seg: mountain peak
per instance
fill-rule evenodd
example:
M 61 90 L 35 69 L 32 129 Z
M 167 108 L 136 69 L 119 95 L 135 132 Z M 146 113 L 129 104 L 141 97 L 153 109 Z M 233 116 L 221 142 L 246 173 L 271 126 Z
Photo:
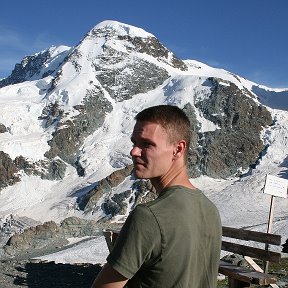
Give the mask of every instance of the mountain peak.
M 33 55 L 26 56 L 22 59 L 21 63 L 16 63 L 11 75 L 4 79 L 0 80 L 0 88 L 9 85 L 20 83 L 26 81 L 30 81 L 40 79 L 52 74 L 58 69 L 62 62 L 69 53 L 70 47 L 62 45 L 58 46 L 52 46 L 44 50 Z
M 140 37 L 142 38 L 155 37 L 153 34 L 149 33 L 142 29 L 131 25 L 112 20 L 106 20 L 97 24 L 88 34 L 94 34 L 97 29 L 97 31 L 101 30 L 105 30 L 106 32 L 111 31 L 115 32 L 118 35 L 125 36 L 127 35 L 131 37 Z

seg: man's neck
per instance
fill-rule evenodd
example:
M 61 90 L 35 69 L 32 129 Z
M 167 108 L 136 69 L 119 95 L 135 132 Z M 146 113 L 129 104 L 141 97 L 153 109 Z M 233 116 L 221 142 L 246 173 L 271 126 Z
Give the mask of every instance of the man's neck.
M 187 174 L 187 170 L 185 164 L 177 169 L 172 169 L 167 172 L 167 174 L 163 175 L 163 176 L 150 179 L 150 180 L 152 184 L 155 188 L 158 195 L 164 189 L 169 187 L 178 185 L 186 187 L 191 189 L 195 189 L 195 188 L 190 181 L 188 176 Z

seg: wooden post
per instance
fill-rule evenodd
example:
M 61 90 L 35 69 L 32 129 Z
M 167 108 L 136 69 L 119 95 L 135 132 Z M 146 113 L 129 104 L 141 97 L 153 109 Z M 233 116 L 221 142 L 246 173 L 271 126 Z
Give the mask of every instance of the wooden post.
M 267 233 L 271 233 L 272 231 L 273 220 L 274 214 L 274 197 L 275 196 L 271 195 L 271 202 L 270 206 L 269 217 L 268 224 Z M 269 261 L 265 261 L 264 266 L 264 272 L 267 273 L 268 273 Z M 265 250 L 269 251 L 269 244 L 266 244 L 265 246 Z
M 109 252 L 111 252 L 112 248 L 113 248 L 112 239 L 112 231 L 105 231 L 104 229 L 103 234 L 105 238 L 106 242 Z
M 108 249 L 110 253 L 114 245 L 119 234 L 119 230 L 105 230 L 107 229 L 103 230 L 103 234 L 105 238 L 108 248 Z

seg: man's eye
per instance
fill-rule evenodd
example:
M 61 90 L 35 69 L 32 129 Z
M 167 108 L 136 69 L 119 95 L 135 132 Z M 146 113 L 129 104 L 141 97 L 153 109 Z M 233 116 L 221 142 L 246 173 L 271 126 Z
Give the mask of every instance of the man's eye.
M 151 145 L 152 144 L 148 142 L 144 142 L 143 145 L 144 148 L 150 147 Z

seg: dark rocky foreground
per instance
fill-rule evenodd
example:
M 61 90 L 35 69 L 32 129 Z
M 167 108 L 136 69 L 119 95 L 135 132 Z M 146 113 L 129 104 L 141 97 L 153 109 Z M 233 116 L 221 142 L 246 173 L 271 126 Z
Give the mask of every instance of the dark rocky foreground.
M 27 260 L 10 260 L 4 261 L 3 259 L 0 263 L 0 288 L 6 288 L 27 287 L 34 288 L 38 287 L 45 288 L 51 287 L 56 288 L 65 288 L 63 287 L 78 288 L 90 288 L 96 276 L 101 271 L 101 266 L 98 264 L 57 264 L 54 262 L 38 262 Z M 280 265 L 272 265 L 270 273 L 275 274 L 279 280 L 278 284 L 279 288 L 288 288 L 288 258 L 283 258 Z M 217 288 L 228 288 L 227 278 L 226 280 L 218 281 Z M 257 287 L 265 287 L 263 286 L 254 286 Z
M 88 287 L 90 288 L 96 275 L 98 274 L 101 269 L 101 265 L 85 264 L 57 264 L 53 262 L 43 262 L 37 263 L 27 260 L 16 261 L 16 260 L 0 261 L 0 288 L 30 287 L 53 288 L 71 287 L 84 288 Z

